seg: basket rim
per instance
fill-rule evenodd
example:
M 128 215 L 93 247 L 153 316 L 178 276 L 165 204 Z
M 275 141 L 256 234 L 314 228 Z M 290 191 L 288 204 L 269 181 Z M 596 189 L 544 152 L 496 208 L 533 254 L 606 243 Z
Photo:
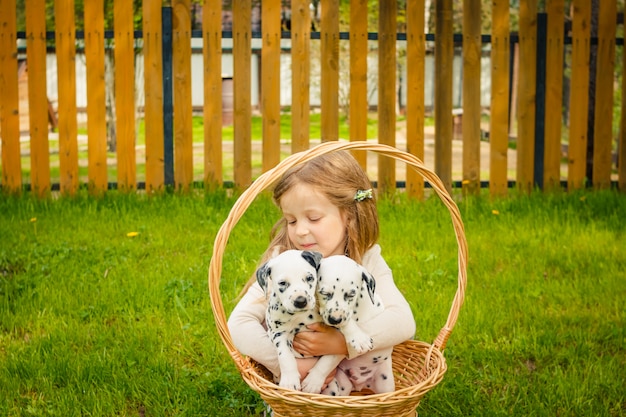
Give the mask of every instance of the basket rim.
M 385 144 L 362 141 L 354 141 L 348 142 L 333 141 L 321 143 L 307 150 L 292 154 L 280 162 L 276 166 L 262 174 L 239 196 L 216 235 L 208 275 L 208 283 L 211 305 L 219 335 L 241 373 L 252 371 L 248 360 L 242 356 L 234 346 L 227 324 L 220 288 L 223 257 L 230 233 L 248 208 L 259 194 L 275 183 L 289 168 L 307 161 L 323 154 L 343 150 L 360 150 L 374 152 L 403 162 L 416 171 L 428 182 L 447 208 L 451 217 L 458 248 L 458 270 L 457 289 L 446 322 L 432 344 L 433 348 L 442 352 L 456 323 L 460 309 L 464 301 L 467 277 L 467 269 L 468 251 L 464 228 L 459 209 L 440 178 L 416 156 Z

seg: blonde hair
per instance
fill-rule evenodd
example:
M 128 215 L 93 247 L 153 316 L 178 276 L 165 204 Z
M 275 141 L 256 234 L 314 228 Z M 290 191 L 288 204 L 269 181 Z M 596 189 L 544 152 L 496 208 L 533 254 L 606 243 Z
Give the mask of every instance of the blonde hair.
M 345 254 L 360 264 L 364 253 L 376 243 L 379 237 L 379 222 L 375 196 L 372 192 L 372 198 L 366 198 L 361 201 L 355 199 L 356 191 L 373 188 L 365 172 L 353 156 L 347 151 L 337 151 L 319 156 L 302 164 L 297 165 L 288 170 L 276 184 L 273 193 L 274 202 L 280 209 L 282 196 L 296 184 L 304 184 L 312 186 L 323 195 L 345 215 L 347 225 L 346 236 Z M 261 264 L 271 258 L 275 250 L 282 251 L 296 248 L 290 240 L 287 233 L 286 221 L 283 216 L 274 226 L 270 236 L 271 242 L 261 259 Z M 244 291 L 253 283 L 255 278 L 253 276 Z

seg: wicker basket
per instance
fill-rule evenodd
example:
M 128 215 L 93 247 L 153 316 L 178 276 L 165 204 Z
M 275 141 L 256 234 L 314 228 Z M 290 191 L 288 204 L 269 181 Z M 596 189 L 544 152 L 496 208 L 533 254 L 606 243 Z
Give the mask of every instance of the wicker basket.
M 275 167 L 262 175 L 240 196 L 217 234 L 209 270 L 208 282 L 213 311 L 220 336 L 244 379 L 249 386 L 260 394 L 262 398 L 274 411 L 276 417 L 312 416 L 415 416 L 417 407 L 424 395 L 441 381 L 447 369 L 446 362 L 442 352 L 457 320 L 458 314 L 464 299 L 467 262 L 467 246 L 463 225 L 458 208 L 438 177 L 415 156 L 386 145 L 363 142 L 326 142 L 309 150 L 289 156 Z M 390 393 L 333 397 L 319 394 L 310 394 L 282 388 L 272 382 L 271 376 L 267 370 L 249 358 L 240 354 L 234 346 L 226 324 L 226 318 L 219 287 L 222 270 L 222 258 L 231 231 L 258 194 L 269 187 L 291 167 L 309 160 L 317 156 L 339 150 L 367 150 L 402 161 L 417 171 L 428 181 L 450 212 L 458 247 L 458 287 L 446 323 L 432 344 L 419 341 L 407 341 L 395 347 L 392 355 L 396 390 Z

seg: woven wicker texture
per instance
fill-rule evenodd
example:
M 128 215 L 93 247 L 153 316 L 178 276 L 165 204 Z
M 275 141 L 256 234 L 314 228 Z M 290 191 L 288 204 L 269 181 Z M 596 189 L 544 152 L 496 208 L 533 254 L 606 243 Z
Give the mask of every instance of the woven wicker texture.
M 457 206 L 436 174 L 424 166 L 423 162 L 413 155 L 386 145 L 364 142 L 326 142 L 309 150 L 289 156 L 275 167 L 262 175 L 239 197 L 217 234 L 209 270 L 208 282 L 211 301 L 218 331 L 222 340 L 247 384 L 260 395 L 263 400 L 271 406 L 276 417 L 315 416 L 394 416 L 415 416 L 417 407 L 425 394 L 441 382 L 447 369 L 443 351 L 457 320 L 464 298 L 466 282 L 467 256 L 467 245 L 462 220 Z M 271 376 L 267 370 L 249 358 L 240 354 L 234 346 L 227 327 L 227 321 L 219 288 L 222 271 L 222 261 L 230 233 L 258 194 L 271 186 L 290 168 L 323 154 L 340 150 L 367 150 L 404 162 L 423 176 L 443 202 L 450 214 L 458 247 L 458 286 L 446 322 L 433 342 L 408 341 L 395 347 L 392 355 L 396 390 L 390 393 L 334 397 L 317 394 L 310 394 L 282 388 L 272 382 Z

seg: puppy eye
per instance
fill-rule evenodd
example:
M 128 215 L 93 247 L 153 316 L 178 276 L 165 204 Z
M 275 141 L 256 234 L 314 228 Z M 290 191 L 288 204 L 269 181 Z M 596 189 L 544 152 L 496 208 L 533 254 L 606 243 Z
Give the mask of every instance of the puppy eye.
M 281 287 L 286 287 L 288 284 L 286 280 L 282 280 L 278 282 L 278 286 Z
M 319 293 L 324 299 L 328 300 L 332 298 L 333 293 L 331 292 L 324 291 L 320 291 Z
M 344 294 L 344 298 L 345 300 L 349 300 L 353 299 L 356 295 L 356 291 L 354 290 L 353 290 L 348 293 L 346 293 Z
M 315 281 L 315 278 L 311 275 L 310 274 L 306 276 L 306 282 L 310 282 L 308 283 Z

